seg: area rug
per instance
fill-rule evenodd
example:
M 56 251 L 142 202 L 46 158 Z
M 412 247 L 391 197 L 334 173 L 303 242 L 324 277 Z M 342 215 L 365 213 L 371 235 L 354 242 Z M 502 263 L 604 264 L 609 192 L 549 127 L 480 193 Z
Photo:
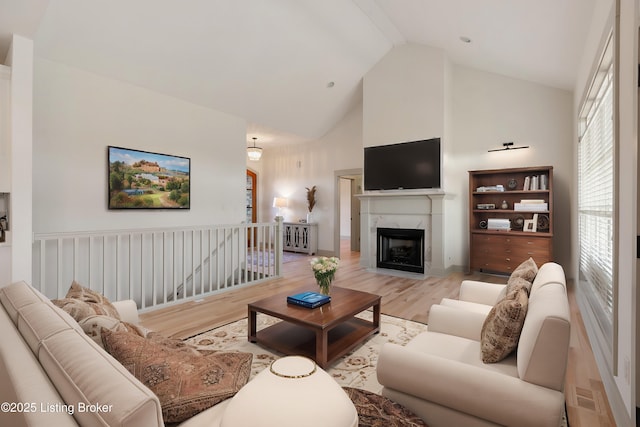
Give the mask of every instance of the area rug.
M 383 387 L 377 382 L 375 369 L 377 362 L 377 358 L 383 344 L 389 342 L 403 345 L 420 333 L 426 330 L 426 325 L 386 315 L 381 315 L 381 331 L 350 353 L 329 367 L 327 371 L 341 386 L 359 388 L 375 393 L 379 393 Z M 253 357 L 251 378 L 269 366 L 275 360 L 283 355 L 254 343 L 250 343 L 247 338 L 248 322 L 245 318 L 185 340 L 203 350 L 234 350 L 253 353 Z M 274 324 L 282 320 L 261 314 L 258 317 L 258 330 Z M 373 314 L 370 310 L 357 315 L 364 319 L 371 320 Z
M 381 331 L 353 351 L 349 353 L 328 368 L 327 371 L 342 387 L 359 389 L 378 394 L 382 391 L 382 386 L 378 383 L 376 375 L 376 367 L 379 353 L 384 343 L 395 343 L 403 346 L 420 333 L 427 330 L 427 325 L 387 315 L 381 314 Z M 248 325 L 248 320 L 245 318 L 184 340 L 202 350 L 232 350 L 252 353 L 254 355 L 252 363 L 251 378 L 269 366 L 275 360 L 284 355 L 248 341 L 247 337 Z M 258 330 L 274 324 L 282 320 L 261 314 L 257 316 Z M 356 316 L 370 321 L 373 315 L 372 311 L 365 311 Z M 567 427 L 566 411 L 559 427 Z

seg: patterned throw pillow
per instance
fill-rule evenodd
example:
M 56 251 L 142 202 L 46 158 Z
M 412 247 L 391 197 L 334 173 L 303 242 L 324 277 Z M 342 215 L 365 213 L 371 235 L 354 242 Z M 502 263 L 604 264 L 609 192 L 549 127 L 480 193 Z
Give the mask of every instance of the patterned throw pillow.
M 81 285 L 75 281 L 73 281 L 68 292 L 67 293 L 65 298 L 79 300 L 88 303 L 95 310 L 95 314 L 102 314 L 121 319 L 117 310 L 106 297 L 99 293 Z
M 481 352 L 483 363 L 495 363 L 500 361 L 507 357 L 517 346 L 528 308 L 528 294 L 526 289 L 521 288 L 518 290 L 510 293 L 493 307 L 485 319 L 481 332 Z
M 103 315 L 90 315 L 78 321 L 79 324 L 85 333 L 100 346 L 103 347 L 101 332 L 103 328 L 113 331 L 126 331 L 137 334 L 141 336 L 144 336 L 141 330 L 137 326 L 127 322 L 124 322 L 112 317 Z
M 530 291 L 533 283 L 521 277 L 510 278 L 506 287 L 506 291 L 505 296 L 512 293 L 516 292 L 521 289 L 524 289 L 528 295 L 530 295 Z
M 527 289 L 527 294 L 530 290 L 532 284 L 538 272 L 538 268 L 536 263 L 530 256 L 530 258 L 521 263 L 512 273 L 508 279 L 506 292 L 508 294 L 520 287 L 525 285 Z
M 111 331 L 102 328 L 102 337 L 105 349 L 146 386 L 158 396 L 162 407 L 163 418 L 166 423 L 181 422 L 210 407 L 234 395 L 249 379 L 253 354 L 236 352 L 220 352 L 204 355 L 195 355 L 159 344 L 153 341 L 128 332 Z
M 180 351 L 190 353 L 196 356 L 201 356 L 207 354 L 213 353 L 215 350 L 205 350 L 199 349 L 195 346 L 178 339 L 172 338 L 167 337 L 158 332 L 153 331 L 149 331 L 144 338 L 150 340 L 159 345 Z
M 119 321 L 120 319 L 116 310 L 116 315 L 114 316 L 112 311 L 100 304 L 86 302 L 78 299 L 70 298 L 63 298 L 65 299 L 52 300 L 52 303 L 66 312 L 74 318 L 77 322 L 81 322 L 82 320 L 91 316 L 98 315 L 107 316 Z

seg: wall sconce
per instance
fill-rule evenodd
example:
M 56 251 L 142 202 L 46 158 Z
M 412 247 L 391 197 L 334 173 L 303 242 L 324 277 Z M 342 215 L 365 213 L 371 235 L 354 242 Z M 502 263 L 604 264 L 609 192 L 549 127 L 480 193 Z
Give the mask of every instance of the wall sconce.
M 278 208 L 278 212 L 277 217 L 282 217 L 282 209 L 288 206 L 288 199 L 281 197 L 275 197 L 273 200 L 273 207 L 274 207 Z
M 514 142 L 506 142 L 502 144 L 503 148 L 496 149 L 492 149 L 488 150 L 488 152 L 505 151 L 518 149 L 522 149 L 529 148 L 529 146 L 514 146 Z

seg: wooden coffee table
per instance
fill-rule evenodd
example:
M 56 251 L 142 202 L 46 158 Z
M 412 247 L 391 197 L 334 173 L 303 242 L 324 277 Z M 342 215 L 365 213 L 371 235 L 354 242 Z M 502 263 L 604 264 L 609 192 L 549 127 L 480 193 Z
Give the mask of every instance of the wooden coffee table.
M 380 331 L 380 296 L 364 292 L 332 286 L 331 291 L 332 302 L 314 309 L 310 309 L 286 303 L 286 296 L 310 290 L 304 288 L 271 296 L 248 305 L 248 315 L 249 323 L 248 338 L 250 342 L 258 343 L 288 355 L 303 355 L 315 360 L 318 365 L 324 368 L 351 350 L 370 336 Z M 284 320 L 259 331 L 257 329 L 257 316 L 258 312 Z M 353 316 L 373 306 L 373 321 L 364 320 Z

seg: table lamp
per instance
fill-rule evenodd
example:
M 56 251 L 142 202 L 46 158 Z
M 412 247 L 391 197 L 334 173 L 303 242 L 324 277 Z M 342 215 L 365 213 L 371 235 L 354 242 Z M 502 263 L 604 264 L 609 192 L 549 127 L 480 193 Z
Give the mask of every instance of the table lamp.
M 286 198 L 280 197 L 275 197 L 273 201 L 273 207 L 279 208 L 278 209 L 277 217 L 282 217 L 282 209 L 288 206 L 288 201 Z

